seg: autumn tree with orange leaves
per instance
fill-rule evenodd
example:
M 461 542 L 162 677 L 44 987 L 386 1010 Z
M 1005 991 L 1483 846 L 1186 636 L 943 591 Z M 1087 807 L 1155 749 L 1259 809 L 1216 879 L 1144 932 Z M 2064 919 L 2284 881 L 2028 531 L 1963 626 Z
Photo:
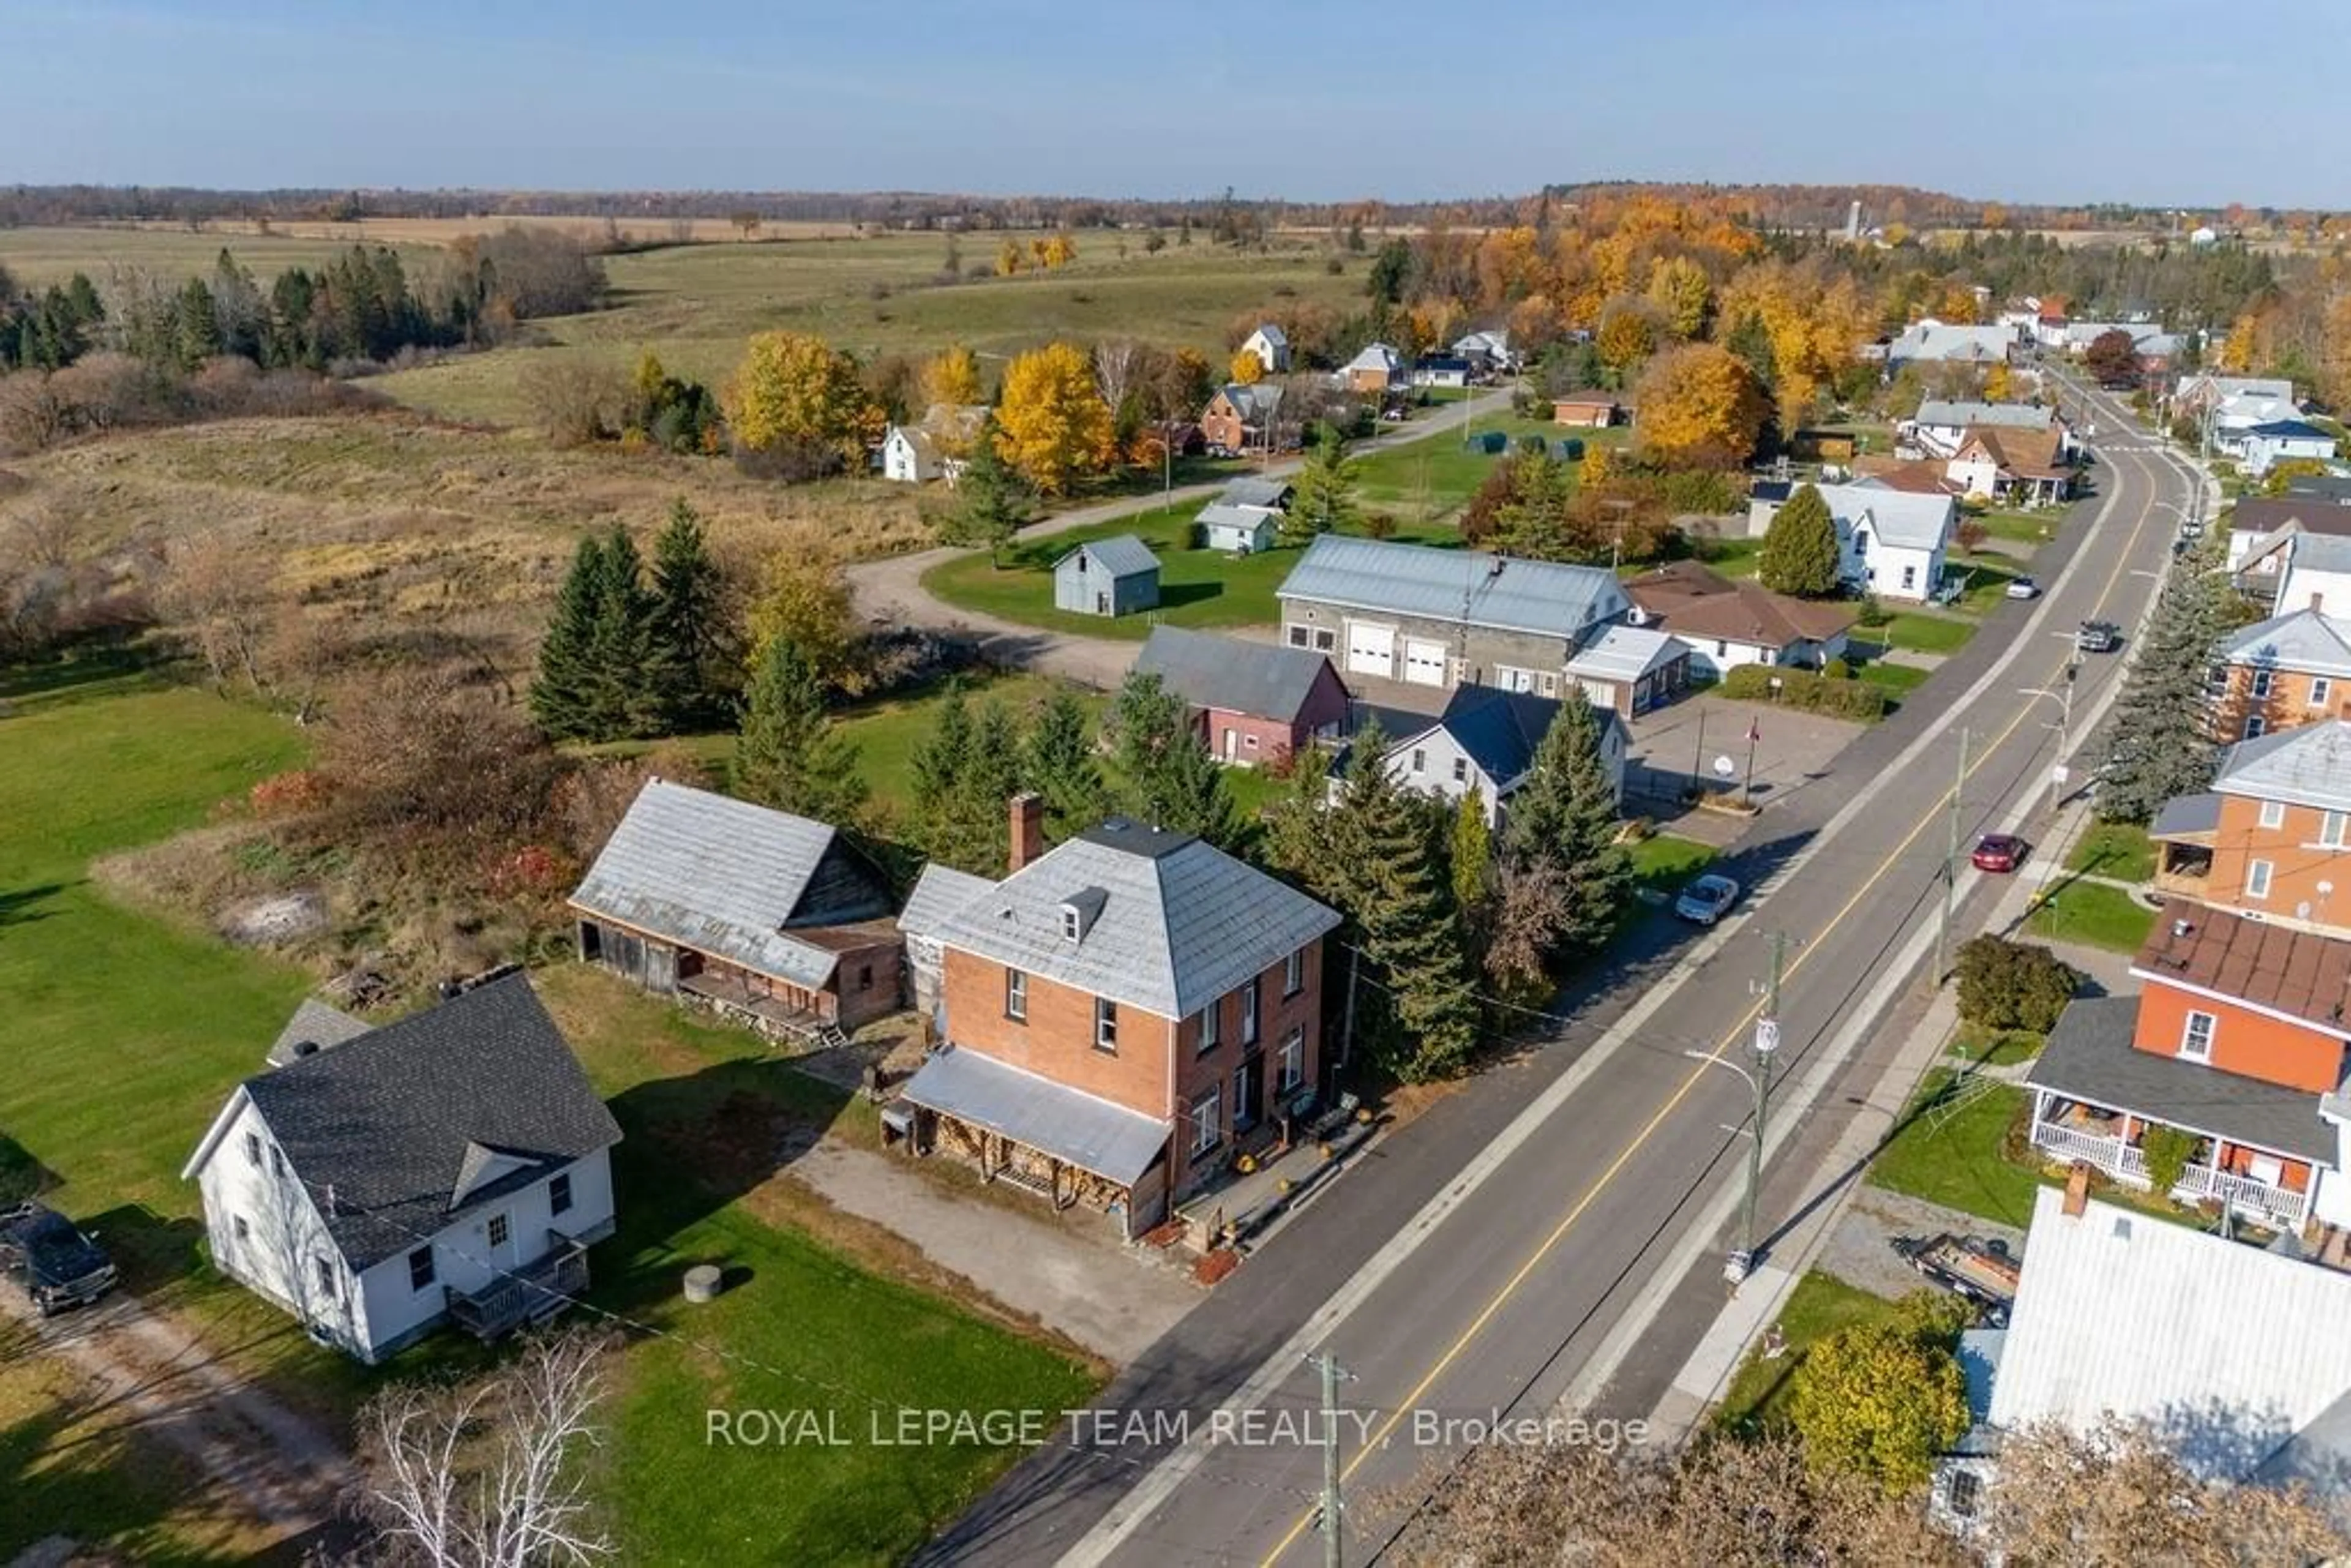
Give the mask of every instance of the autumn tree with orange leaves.
M 1635 441 L 1646 459 L 1671 466 L 1727 468 L 1745 464 L 1754 453 L 1766 414 L 1766 400 L 1747 364 L 1720 345 L 1703 343 L 1679 346 L 1656 357 L 1641 378 L 1635 392 Z

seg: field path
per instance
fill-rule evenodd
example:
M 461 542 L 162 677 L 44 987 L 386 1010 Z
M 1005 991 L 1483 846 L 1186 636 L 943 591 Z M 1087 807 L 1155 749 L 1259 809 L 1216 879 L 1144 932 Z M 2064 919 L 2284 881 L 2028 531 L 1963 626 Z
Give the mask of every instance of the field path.
M 72 1365 L 90 1386 L 93 1405 L 124 1426 L 138 1427 L 187 1457 L 225 1497 L 281 1536 L 296 1535 L 329 1521 L 353 1477 L 349 1455 L 340 1444 L 253 1382 L 222 1364 L 211 1351 L 168 1315 L 120 1291 L 97 1306 L 40 1320 L 19 1291 L 0 1286 L 0 1315 L 20 1318 L 40 1346 Z
M 1117 687 L 1135 658 L 1141 643 L 1129 640 L 1093 638 L 1038 628 L 951 606 L 925 591 L 920 580 L 931 568 L 970 552 L 956 547 L 940 548 L 857 563 L 846 570 L 857 612 L 870 620 L 894 625 L 962 631 L 977 634 L 983 653 L 995 663 L 1057 676 L 1105 690 Z M 1205 500 L 1223 490 L 1226 479 L 1176 487 L 1172 493 L 1150 492 L 1060 513 L 1027 526 L 1019 537 L 1032 540 L 1107 523 L 1177 501 Z M 1360 453 L 1441 438 L 1447 425 L 1508 409 L 1510 390 L 1496 388 L 1461 403 L 1444 404 L 1431 416 L 1375 436 L 1353 449 Z M 1252 471 L 1280 477 L 1297 473 L 1303 460 L 1293 456 Z

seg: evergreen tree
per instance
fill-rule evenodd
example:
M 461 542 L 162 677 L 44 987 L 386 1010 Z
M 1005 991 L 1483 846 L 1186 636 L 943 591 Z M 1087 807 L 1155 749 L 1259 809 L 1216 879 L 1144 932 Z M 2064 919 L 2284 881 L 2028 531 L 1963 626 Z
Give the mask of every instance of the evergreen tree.
M 1227 849 L 1238 841 L 1238 824 L 1222 773 L 1192 720 L 1188 705 L 1153 674 L 1132 672 L 1114 701 L 1109 721 L 1116 774 L 1122 781 L 1124 806 L 1139 821 L 1172 831 L 1193 833 Z
M 1031 515 L 1032 491 L 1024 478 L 1002 457 L 998 445 L 998 425 L 992 416 L 983 423 L 956 485 L 956 506 L 945 520 L 948 542 L 988 549 L 992 561 L 1000 564 L 1000 552 Z
M 1758 579 L 1764 587 L 1779 592 L 1814 598 L 1834 593 L 1840 582 L 1840 556 L 1834 517 L 1817 486 L 1809 483 L 1797 489 L 1775 514 L 1769 527 L 1758 559 Z
M 1494 873 L 1492 839 L 1482 797 L 1473 790 L 1463 795 L 1454 816 L 1449 844 L 1450 878 L 1456 904 L 1466 913 L 1478 909 L 1489 894 Z
M 675 734 L 710 725 L 726 704 L 733 659 L 726 634 L 720 570 L 707 549 L 699 517 L 686 500 L 680 497 L 656 542 L 648 627 L 649 654 L 647 675 L 661 728 Z
M 183 287 L 175 301 L 173 310 L 175 356 L 182 370 L 193 370 L 203 361 L 219 353 L 222 346 L 213 295 L 201 277 L 190 277 Z
M 593 622 L 588 645 L 588 738 L 601 741 L 643 736 L 658 729 L 658 713 L 646 676 L 651 649 L 650 626 L 653 601 L 645 587 L 642 556 L 625 529 L 615 525 L 605 542 Z
M 963 869 L 982 874 L 1001 874 L 1008 864 L 1008 803 L 1022 788 L 1022 749 L 1019 729 L 1009 709 L 1001 701 L 991 699 L 981 706 L 973 731 L 969 756 L 956 805 L 955 862 Z
M 1615 798 L 1601 754 L 1601 719 L 1589 703 L 1572 697 L 1562 707 L 1539 744 L 1527 778 L 1510 801 L 1503 835 L 1504 855 L 1516 863 L 1554 865 L 1564 879 L 1561 921 L 1552 950 L 1561 956 L 1596 947 L 1605 940 L 1632 886 L 1630 858 L 1615 841 L 1617 822 Z
M 910 760 L 915 840 L 935 858 L 953 829 L 947 816 L 966 778 L 971 751 L 972 733 L 968 702 L 960 680 L 949 679 L 929 733 L 915 748 Z
M 758 662 L 747 689 L 745 717 L 733 764 L 733 789 L 746 800 L 836 826 L 854 826 L 866 804 L 867 789 L 858 769 L 857 748 L 839 734 L 826 710 L 822 684 L 812 664 L 786 638 L 772 639 Z
M 1741 317 L 1725 340 L 1725 347 L 1748 365 L 1757 382 L 1768 395 L 1776 392 L 1777 377 L 1776 358 L 1769 330 L 1759 313 L 1750 311 Z
M 1345 529 L 1357 519 L 1356 476 L 1346 460 L 1343 437 L 1334 428 L 1325 424 L 1313 452 L 1297 475 L 1291 505 L 1279 524 L 1279 537 L 1284 545 L 1304 546 L 1319 534 Z
M 1039 714 L 1024 751 L 1025 783 L 1042 796 L 1046 805 L 1046 826 L 1049 841 L 1058 842 L 1099 823 L 1107 812 L 1109 795 L 1093 744 L 1087 715 L 1073 692 L 1058 688 Z
M 2219 747 L 2211 732 L 2206 682 L 2215 643 L 2243 617 L 2244 607 L 2224 576 L 2221 549 L 2215 534 L 2178 561 L 2165 582 L 2144 635 L 2137 642 L 2108 727 L 2108 744 L 2097 795 L 2097 811 L 2105 821 L 2147 822 L 2169 799 L 2208 789 L 2219 764 Z
M 558 739 L 587 738 L 591 733 L 590 661 L 597 615 L 603 598 L 605 559 L 601 541 L 592 535 L 580 539 L 572 564 L 559 590 L 552 614 L 539 649 L 538 671 L 528 698 L 536 723 L 549 737 Z
M 1402 790 L 1377 760 L 1385 742 L 1374 722 L 1355 737 L 1356 765 L 1351 770 L 1330 831 L 1337 858 L 1329 870 L 1331 900 L 1353 925 L 1368 977 L 1384 997 L 1384 1005 L 1372 1009 L 1374 1046 L 1394 1071 L 1409 1082 L 1449 1076 L 1465 1065 L 1475 1045 L 1478 1016 L 1465 930 L 1434 843 L 1434 802 Z

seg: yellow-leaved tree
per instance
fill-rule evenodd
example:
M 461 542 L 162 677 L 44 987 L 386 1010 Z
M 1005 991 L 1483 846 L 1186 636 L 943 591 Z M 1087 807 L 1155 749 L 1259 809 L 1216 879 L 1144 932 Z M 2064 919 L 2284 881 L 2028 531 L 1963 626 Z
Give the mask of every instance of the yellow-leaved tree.
M 1065 232 L 1057 232 L 1043 242 L 1040 258 L 1047 269 L 1058 269 L 1077 259 L 1078 250 L 1073 239 Z
M 1264 372 L 1262 361 L 1255 352 L 1244 348 L 1235 353 L 1228 366 L 1228 376 L 1232 382 L 1244 385 L 1254 384 L 1262 379 Z
M 785 550 L 770 555 L 763 564 L 758 595 L 748 607 L 746 618 L 747 668 L 756 672 L 766 656 L 769 645 L 780 638 L 794 643 L 823 681 L 853 692 L 857 686 L 856 629 L 851 593 L 840 563 L 823 551 Z
M 1100 471 L 1113 460 L 1115 451 L 1112 413 L 1098 390 L 1090 356 L 1082 350 L 1068 343 L 1055 343 L 1016 357 L 1008 367 L 997 416 L 998 454 L 1045 495 L 1061 495 L 1075 477 Z
M 1676 337 L 1687 340 L 1700 337 L 1705 328 L 1713 298 L 1712 284 L 1704 267 L 1687 256 L 1659 257 L 1652 266 L 1646 294 L 1649 300 L 1662 314 L 1668 330 Z
M 2013 379 L 2009 366 L 2004 361 L 1991 366 L 1987 372 L 1983 385 L 1983 397 L 1989 402 L 2002 402 L 2010 400 L 2013 392 Z
M 1754 451 L 1765 413 L 1765 400 L 1748 365 L 1719 344 L 1702 343 L 1678 346 L 1653 360 L 1634 393 L 1636 411 L 1635 438 L 1645 455 L 1670 466 L 1729 467 L 1745 464 Z
M 919 382 L 925 405 L 970 406 L 983 402 L 979 371 L 974 353 L 965 345 L 954 344 L 924 364 Z
M 1653 353 L 1657 346 L 1658 320 L 1646 302 L 1628 295 L 1612 298 L 1602 309 L 1593 345 L 1602 361 L 1620 377 L 1630 373 Z
M 737 443 L 756 452 L 835 458 L 852 468 L 862 461 L 868 444 L 883 435 L 886 417 L 870 398 L 854 359 L 809 334 L 775 330 L 754 336 L 724 395 L 725 412 Z
M 1011 277 L 1021 271 L 1027 264 L 1027 258 L 1019 244 L 1015 240 L 1008 238 L 999 243 L 995 264 L 996 275 L 1002 277 Z
M 1969 1311 L 1965 1302 L 1920 1291 L 1897 1302 L 1886 1319 L 1865 1321 L 1833 1333 L 1811 1346 L 1791 1380 L 1789 1417 L 1803 1440 L 1808 1465 L 1867 1479 L 1890 1495 L 1915 1490 L 1928 1480 L 1936 1454 L 1947 1451 L 1970 1427 L 1966 1379 L 1953 1352 Z

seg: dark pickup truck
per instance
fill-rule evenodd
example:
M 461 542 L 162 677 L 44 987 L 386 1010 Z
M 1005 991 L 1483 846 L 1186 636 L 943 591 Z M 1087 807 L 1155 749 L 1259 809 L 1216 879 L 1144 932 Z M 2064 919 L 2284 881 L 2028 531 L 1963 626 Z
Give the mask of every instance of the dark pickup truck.
M 38 1204 L 28 1202 L 0 1211 L 0 1270 L 24 1290 L 41 1316 L 96 1301 L 112 1289 L 117 1280 L 117 1269 L 91 1239 L 61 1216 Z

